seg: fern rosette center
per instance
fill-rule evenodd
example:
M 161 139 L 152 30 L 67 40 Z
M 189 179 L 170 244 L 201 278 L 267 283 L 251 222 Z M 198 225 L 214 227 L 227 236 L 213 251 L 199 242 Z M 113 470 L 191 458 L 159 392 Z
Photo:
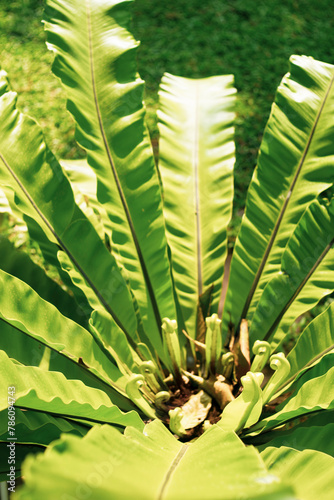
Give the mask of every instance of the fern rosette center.
M 241 324 L 239 339 L 231 338 L 228 347 L 222 347 L 221 322 L 216 313 L 206 319 L 205 344 L 193 339 L 185 333 L 186 345 L 180 343 L 176 321 L 165 318 L 162 324 L 165 356 L 165 362 L 143 361 L 137 366 L 141 374 L 133 374 L 126 388 L 127 395 L 149 419 L 160 418 L 174 434 L 184 441 L 196 438 L 216 423 L 223 429 L 238 432 L 256 423 L 259 419 L 265 405 L 272 398 L 289 375 L 290 365 L 283 353 L 274 354 L 270 357 L 271 347 L 267 341 L 256 341 L 253 346 L 253 359 L 250 363 L 248 332 L 247 322 L 243 320 Z M 266 364 L 270 359 L 270 369 Z M 266 376 L 261 371 L 266 371 Z

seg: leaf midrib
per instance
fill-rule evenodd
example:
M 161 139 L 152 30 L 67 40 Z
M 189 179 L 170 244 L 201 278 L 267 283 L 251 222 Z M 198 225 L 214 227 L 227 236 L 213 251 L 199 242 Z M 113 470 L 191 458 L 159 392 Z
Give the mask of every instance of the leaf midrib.
M 149 295 L 158 329 L 161 335 L 161 327 L 162 321 L 152 286 L 147 269 L 135 231 L 129 208 L 126 201 L 111 152 L 108 143 L 98 99 L 97 92 L 94 63 L 92 26 L 91 13 L 91 4 L 90 0 L 86 0 L 87 23 L 89 50 L 89 60 L 91 77 L 92 89 L 97 117 L 102 139 L 109 163 L 115 182 L 120 199 L 130 231 L 137 254 Z
M 280 212 L 264 255 L 258 269 L 241 315 L 241 319 L 246 317 L 250 305 L 266 264 L 280 227 L 282 221 L 285 214 L 294 189 L 298 180 L 313 139 L 315 132 L 328 97 L 332 88 L 334 80 L 334 74 L 333 74 L 319 109 L 303 153 L 285 200 Z
M 180 450 L 171 464 L 164 477 L 161 488 L 158 493 L 156 500 L 163 500 L 164 497 L 169 484 L 171 481 L 173 474 L 189 448 L 189 445 L 185 444 L 184 444 Z

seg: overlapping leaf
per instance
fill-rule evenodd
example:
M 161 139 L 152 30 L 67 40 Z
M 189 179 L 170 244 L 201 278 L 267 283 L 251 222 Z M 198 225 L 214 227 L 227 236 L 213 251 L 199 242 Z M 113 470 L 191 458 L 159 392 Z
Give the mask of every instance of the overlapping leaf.
M 65 316 L 84 326 L 87 326 L 86 318 L 82 310 L 75 301 L 73 297 L 68 294 L 58 283 L 51 279 L 39 265 L 35 264 L 25 252 L 17 250 L 6 238 L 0 236 L 0 253 L 1 257 L 0 264 L 0 268 L 7 273 L 15 276 L 29 285 L 34 290 L 45 300 L 51 303 Z
M 287 422 L 313 413 L 322 410 L 330 410 L 334 408 L 334 352 L 325 356 L 314 366 L 306 371 L 289 389 L 289 396 L 283 404 L 277 407 L 277 412 L 272 415 L 261 420 L 249 430 L 251 435 L 255 435 L 261 432 L 266 432 L 270 429 L 277 427 Z
M 62 167 L 69 179 L 72 187 L 76 202 L 80 208 L 81 208 L 97 230 L 102 240 L 110 247 L 111 243 L 111 235 L 112 231 L 111 222 L 104 208 L 97 200 L 97 181 L 95 173 L 88 165 L 86 160 L 61 160 L 60 162 Z M 117 261 L 118 253 L 114 250 L 114 255 Z M 121 267 L 121 259 L 119 264 Z
M 298 374 L 308 366 L 310 366 L 327 353 L 334 349 L 334 303 L 329 308 L 316 318 L 307 326 L 299 337 L 296 344 L 287 356 L 291 367 L 289 376 L 292 378 Z
M 234 433 L 225 432 L 217 427 L 212 428 L 193 444 L 185 445 L 176 441 L 160 422 L 156 421 L 145 427 L 144 434 L 127 427 L 124 436 L 111 427 L 104 426 L 90 431 L 82 441 L 74 436 L 64 436 L 63 440 L 56 443 L 42 459 L 26 461 L 24 472 L 27 486 L 17 498 L 36 499 L 45 498 L 46 491 L 50 500 L 55 499 L 62 495 L 67 496 L 75 495 L 79 484 L 93 497 L 101 500 L 113 498 L 146 500 L 151 499 L 179 500 L 181 498 L 193 500 L 207 498 L 212 500 L 239 499 L 244 496 L 251 500 L 270 498 L 274 500 L 291 500 L 295 499 L 292 489 L 281 482 L 278 477 L 268 473 L 255 449 L 245 447 Z M 47 482 L 37 478 L 41 478 L 48 477 Z
M 126 381 L 108 353 L 102 346 L 97 343 L 92 334 L 78 324 L 63 316 L 59 312 L 53 305 L 40 298 L 38 294 L 22 281 L 0 270 L 0 289 L 2 297 L 0 308 L 0 320 L 18 329 L 45 345 L 69 358 L 75 362 L 81 361 L 94 375 L 122 392 L 124 388 Z M 21 304 L 19 308 L 16 304 Z
M 65 253 L 60 251 L 60 247 L 52 234 L 47 236 L 38 222 L 30 216 L 21 213 L 29 233 L 30 239 L 38 245 L 44 259 L 47 264 L 51 264 L 52 268 L 58 272 L 60 280 L 66 287 L 69 293 L 73 296 L 76 303 L 76 309 L 83 315 L 83 319 L 87 322 L 92 311 L 92 307 L 89 303 L 83 290 L 74 284 L 68 272 L 64 271 L 59 260 L 59 255 Z M 94 294 L 96 302 L 101 306 L 98 298 L 92 289 L 92 294 Z M 11 207 L 16 207 L 15 202 L 13 197 Z M 72 262 L 69 269 L 74 270 L 74 264 Z M 83 276 L 81 281 L 85 282 Z
M 22 411 L 18 408 L 15 409 L 15 427 L 12 436 L 9 435 L 8 428 L 8 408 L 0 412 L 0 428 L 4 430 L 0 437 L 0 481 L 7 481 L 8 477 L 7 473 L 9 465 L 14 466 L 15 470 L 16 476 L 21 476 L 21 466 L 22 462 L 28 454 L 34 454 L 39 453 L 52 441 L 59 438 L 62 433 L 67 432 L 73 433 L 79 436 L 84 436 L 90 427 L 76 422 L 70 422 L 61 418 L 56 418 L 42 413 L 30 411 Z M 8 463 L 9 455 L 9 451 L 8 444 L 15 442 L 15 457 L 12 464 Z
M 305 449 L 310 449 L 322 452 L 334 457 L 334 443 L 332 438 L 334 431 L 334 411 L 326 410 L 318 413 L 288 430 L 276 430 L 259 436 L 260 441 L 265 438 L 266 443 L 258 446 L 258 450 L 262 451 L 269 447 L 279 448 L 285 446 L 301 451 Z M 253 439 L 252 444 L 258 444 L 258 441 Z
M 75 204 L 70 186 L 59 165 L 46 146 L 39 128 L 34 121 L 18 112 L 16 108 L 16 95 L 12 92 L 7 92 L 0 98 L 0 110 L 2 118 L 0 125 L 0 155 L 1 181 L 15 190 L 15 200 L 21 210 L 32 218 L 36 218 L 51 239 L 56 240 L 59 245 L 96 296 L 102 307 L 106 309 L 130 338 L 135 335 L 137 323 L 129 291 L 113 257 L 107 251 L 91 224 Z M 106 285 L 116 278 L 120 285 L 116 293 Z M 15 149 L 11 146 L 15 142 Z
M 168 241 L 171 248 L 173 273 L 186 325 L 189 333 L 192 337 L 196 336 L 196 314 L 199 297 L 213 284 L 211 312 L 217 312 L 222 286 L 222 280 L 227 249 L 226 231 L 232 212 L 234 155 L 233 130 L 235 91 L 232 76 L 213 77 L 199 80 L 187 79 L 166 74 L 162 80 L 159 93 L 160 107 L 158 112 L 160 136 L 159 149 L 159 168 L 162 177 L 164 198 L 164 211 L 166 219 Z
M 46 447 L 51 442 L 59 438 L 62 433 L 66 432 L 70 432 L 82 437 L 89 431 L 90 425 L 67 420 L 38 412 L 32 411 L 23 411 L 15 407 L 15 425 L 14 436 L 17 443 L 36 444 Z M 2 430 L 8 428 L 8 410 L 6 409 L 0 412 L 0 424 Z M 6 442 L 10 441 L 10 436 L 7 429 L 4 433 L 0 434 L 0 442 Z
M 332 279 L 334 283 L 334 252 L 332 248 L 334 241 L 334 201 L 329 202 L 320 198 L 312 202 L 301 218 L 294 232 L 291 236 L 283 253 L 281 268 L 268 283 L 264 290 L 252 319 L 250 333 L 250 341 L 253 342 L 258 339 L 270 340 L 285 313 L 291 308 L 291 314 L 297 315 L 306 311 L 300 309 L 293 313 L 295 299 L 304 287 L 307 287 L 309 279 L 315 276 L 320 266 L 325 263 L 329 276 L 324 277 L 324 282 L 320 281 L 318 275 L 318 288 L 313 281 L 312 287 L 313 297 L 320 299 L 324 289 L 328 292 L 328 282 Z
M 334 150 L 334 128 L 332 118 L 334 103 L 334 90 L 333 85 L 334 67 L 305 56 L 293 56 L 290 60 L 291 68 L 279 87 L 263 139 L 256 170 L 249 190 L 245 214 L 241 230 L 236 244 L 232 261 L 230 279 L 224 316 L 224 328 L 226 333 L 229 320 L 236 327 L 243 315 L 251 318 L 260 296 L 270 277 L 280 269 L 282 251 L 300 218 L 310 202 L 333 183 L 332 169 Z
M 14 386 L 17 409 L 17 434 L 22 442 L 18 452 L 18 467 L 31 446 L 33 452 L 64 431 L 83 435 L 89 426 L 95 426 L 83 439 L 69 434 L 52 446 L 42 458 L 28 460 L 25 471 L 27 486 L 18 498 L 37 499 L 82 496 L 82 492 L 93 498 L 222 499 L 307 499 L 317 497 L 317 470 L 323 487 L 328 488 L 331 459 L 319 453 L 267 449 L 263 456 L 270 469 L 269 473 L 256 449 L 244 446 L 235 434 L 214 425 L 194 443 L 180 444 L 158 420 L 145 427 L 137 412 L 122 413 L 134 407 L 125 392 L 128 375 L 139 370 L 140 358 L 156 359 L 157 352 L 165 363 L 160 333 L 161 317 L 176 318 L 175 298 L 191 336 L 195 336 L 199 321 L 202 337 L 205 313 L 218 311 L 227 246 L 226 229 L 231 213 L 233 152 L 232 131 L 234 89 L 231 77 L 215 77 L 197 82 L 165 75 L 161 93 L 161 165 L 170 253 L 167 248 L 159 182 L 144 121 L 143 85 L 136 72 L 136 51 L 138 44 L 129 33 L 129 0 L 48 0 L 46 27 L 49 47 L 56 53 L 54 71 L 68 91 L 68 107 L 77 122 L 77 140 L 88 153 L 82 176 L 73 177 L 76 201 L 66 176 L 46 146 L 37 125 L 16 110 L 16 96 L 9 90 L 4 74 L 0 72 L 0 176 L 9 194 L 9 203 L 21 210 L 44 253 L 71 278 L 82 321 L 69 311 L 70 297 L 62 304 L 60 291 L 54 288 L 59 311 L 47 301 L 52 297 L 43 291 L 45 275 L 38 284 L 28 272 L 21 274 L 19 259 L 16 273 L 23 281 L 0 270 L 0 288 L 3 297 L 0 309 L 0 344 L 7 352 L 0 351 L 0 383 Z M 301 297 L 293 315 L 304 311 L 310 294 L 316 301 L 332 289 L 323 272 L 332 269 L 333 207 L 316 197 L 332 184 L 333 145 L 334 67 L 303 57 L 294 57 L 291 70 L 280 86 L 264 139 L 233 261 L 224 317 L 224 334 L 230 321 L 236 328 L 243 315 L 253 320 L 250 339 L 270 338 L 281 320 L 286 328 L 292 300 Z M 253 402 L 244 391 L 235 401 L 243 403 L 241 424 L 236 426 L 231 410 L 229 428 L 238 431 L 244 426 L 254 425 L 242 434 L 245 440 L 271 440 L 275 427 L 334 408 L 334 353 L 330 311 L 306 329 L 292 353 L 288 399 L 269 417 L 267 410 L 256 425 L 262 409 L 260 386 Z M 294 429 L 286 439 L 307 440 L 315 426 L 309 425 L 297 435 Z M 89 178 L 89 184 L 83 206 L 76 188 Z M 326 421 L 320 433 L 320 448 L 332 427 Z M 7 394 L 1 394 L 0 419 L 6 414 Z M 275 303 L 269 316 L 264 314 L 267 303 Z M 6 271 L 12 271 L 13 261 L 2 264 Z M 282 444 L 283 434 L 276 435 L 276 444 Z M 123 434 L 113 427 L 128 427 Z M 170 272 L 169 254 L 172 258 L 173 278 Z M 315 339 L 322 327 L 326 335 Z M 318 236 L 322 233 L 329 237 L 325 242 Z M 0 435 L 0 449 L 4 442 L 5 434 Z M 188 427 L 196 424 L 197 414 Z
M 92 371 L 88 370 L 86 365 L 80 359 L 76 360 L 66 356 L 62 353 L 48 347 L 43 343 L 28 335 L 22 329 L 1 321 L 0 326 L 0 349 L 5 352 L 14 362 L 28 366 L 35 366 L 47 371 L 54 371 L 63 373 L 67 379 L 81 380 L 86 386 L 96 388 L 105 392 L 112 399 L 114 403 L 125 409 L 130 409 L 128 399 L 123 396 L 101 378 L 95 375 Z
M 161 317 L 176 318 L 162 212 L 160 188 L 148 134 L 144 122 L 144 110 L 142 102 L 143 84 L 136 73 L 136 49 L 138 45 L 127 29 L 130 21 L 129 2 L 115 1 L 110 4 L 102 0 L 69 0 L 51 0 L 47 5 L 45 28 L 48 33 L 48 45 L 56 54 L 53 70 L 66 87 L 68 98 L 68 107 L 77 123 L 76 137 L 81 146 L 86 149 L 88 163 L 95 171 L 98 182 L 97 197 L 106 210 L 111 221 L 113 245 L 117 248 L 140 309 L 145 329 L 149 332 L 157 348 L 162 352 L 160 337 Z
M 278 449 L 269 447 L 264 451 L 261 454 L 270 472 L 276 474 L 289 484 L 293 485 L 297 498 L 304 500 L 314 500 L 315 498 L 321 500 L 331 500 L 333 495 L 334 483 L 334 459 L 326 454 L 311 450 L 307 450 L 300 452 L 290 448 L 282 447 Z

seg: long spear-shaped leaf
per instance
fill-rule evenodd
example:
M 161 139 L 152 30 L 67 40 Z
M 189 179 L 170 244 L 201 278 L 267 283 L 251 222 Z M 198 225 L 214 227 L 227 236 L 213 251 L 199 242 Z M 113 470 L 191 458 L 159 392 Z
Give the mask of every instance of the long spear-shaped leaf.
M 42 298 L 56 306 L 61 313 L 83 326 L 87 326 L 82 309 L 77 305 L 75 301 L 59 284 L 49 277 L 41 267 L 33 262 L 29 256 L 25 252 L 17 250 L 6 238 L 0 236 L 0 268 L 7 273 L 15 276 L 25 282 L 39 294 Z
M 82 315 L 82 319 L 87 323 L 91 310 L 86 298 L 82 291 L 72 283 L 71 279 L 66 272 L 62 270 L 57 257 L 59 250 L 59 245 L 56 239 L 41 220 L 37 221 L 35 217 L 26 215 L 29 213 L 29 205 L 23 203 L 23 198 L 19 199 L 14 184 L 10 187 L 2 183 L 1 188 L 5 194 L 11 210 L 21 226 L 21 230 L 25 231 L 28 229 L 29 235 L 32 240 L 37 243 L 45 261 L 53 266 L 53 269 L 58 271 L 61 280 L 66 286 L 69 291 L 73 294 L 77 304 L 76 308 Z M 5 79 L 4 73 L 1 74 Z
M 334 349 L 334 303 L 320 315 L 315 318 L 303 331 L 299 337 L 296 344 L 287 357 L 290 364 L 290 368 L 289 379 L 284 384 L 285 386 L 291 382 L 293 378 L 302 373 L 309 367 L 318 362 L 321 358 Z
M 61 248 L 95 295 L 100 303 L 128 336 L 130 341 L 136 335 L 137 322 L 129 290 L 114 259 L 103 245 L 92 225 L 75 204 L 70 186 L 58 163 L 45 144 L 39 126 L 33 121 L 16 110 L 16 94 L 8 91 L 0 99 L 1 120 L 0 125 L 0 158 L 1 182 L 12 187 L 15 193 L 15 200 L 21 210 L 32 218 L 36 218 L 46 232 Z M 116 294 L 111 285 L 116 280 L 120 284 Z
M 117 389 L 125 388 L 126 381 L 108 353 L 96 340 L 91 333 L 73 321 L 65 317 L 51 304 L 40 298 L 38 294 L 22 281 L 0 270 L 0 291 L 2 298 L 0 309 L 0 322 L 8 324 L 25 333 L 53 350 L 62 354 L 70 359 L 75 363 L 80 361 L 96 376 Z M 21 306 L 16 305 L 20 302 Z
M 74 359 L 66 356 L 60 351 L 55 350 L 53 346 L 49 347 L 36 339 L 28 335 L 24 330 L 18 326 L 13 326 L 3 321 L 0 321 L 0 349 L 6 352 L 9 357 L 18 364 L 29 366 L 35 366 L 47 371 L 55 371 L 63 373 L 66 378 L 80 380 L 87 386 L 99 389 L 105 392 L 115 404 L 124 409 L 132 409 L 128 398 L 124 396 L 113 388 L 110 383 L 105 381 L 90 370 L 86 366 L 82 359 Z M 117 371 L 115 366 L 111 365 L 108 374 L 110 378 L 111 372 Z
M 325 257 L 313 274 L 309 278 L 307 282 L 293 302 L 293 307 L 290 307 L 283 316 L 272 340 L 271 345 L 277 349 L 277 345 L 281 345 L 284 341 L 285 337 L 289 332 L 296 319 L 301 317 L 307 311 L 313 309 L 318 304 L 320 300 L 324 299 L 331 294 L 334 289 L 334 284 L 333 253 L 331 250 Z
M 213 284 L 211 312 L 217 312 L 227 249 L 226 229 L 232 213 L 234 152 L 233 133 L 235 91 L 232 76 L 221 76 L 198 80 L 187 79 L 166 74 L 162 80 L 159 93 L 160 107 L 158 112 L 160 136 L 159 151 L 159 168 L 162 177 L 164 198 L 164 210 L 167 226 L 167 237 L 172 253 L 172 265 L 174 277 L 187 328 L 192 337 L 196 336 L 197 307 L 200 296 Z
M 232 260 L 229 288 L 224 314 L 224 328 L 226 333 L 229 321 L 236 327 L 242 317 L 251 317 L 260 295 L 269 278 L 279 270 L 282 252 L 296 224 L 309 203 L 321 192 L 333 184 L 332 166 L 334 153 L 334 127 L 332 117 L 334 102 L 334 66 L 316 61 L 309 57 L 301 56 L 293 56 L 290 60 L 290 72 L 283 79 L 279 87 L 263 139 L 256 170 L 249 190 L 245 215 Z
M 113 244 L 117 247 L 125 268 L 129 273 L 130 284 L 138 303 L 145 327 L 157 345 L 161 347 L 159 334 L 163 317 L 176 318 L 162 212 L 160 187 L 148 134 L 144 122 L 145 113 L 142 102 L 143 84 L 136 71 L 136 51 L 138 44 L 127 30 L 130 20 L 129 1 L 106 0 L 50 0 L 47 5 L 45 28 L 48 34 L 48 45 L 56 54 L 53 71 L 62 81 L 68 94 L 68 108 L 77 122 L 76 137 L 81 146 L 86 150 L 88 163 L 95 170 L 98 181 L 98 199 L 104 205 L 112 224 Z
M 282 258 L 281 270 L 271 279 L 265 288 L 253 316 L 250 332 L 250 340 L 253 342 L 258 339 L 266 340 L 271 339 L 281 319 L 289 308 L 293 309 L 295 299 L 307 284 L 310 278 L 315 275 L 320 265 L 327 259 L 329 267 L 334 267 L 334 254 L 332 248 L 334 241 L 334 200 L 330 201 L 321 198 L 312 202 L 301 218 L 294 232 L 291 236 L 284 251 Z M 318 285 L 320 300 L 322 292 L 329 282 L 326 281 Z M 316 297 L 317 289 L 313 286 Z
M 71 419 L 81 419 L 93 424 L 102 422 L 118 424 L 122 426 L 131 425 L 141 429 L 143 425 L 138 413 L 134 411 L 123 413 L 110 399 L 104 391 L 86 386 L 79 380 L 69 380 L 62 373 L 47 371 L 39 368 L 17 364 L 10 360 L 4 352 L 0 351 L 0 378 L 2 387 L 12 385 L 15 389 L 15 406 L 24 409 L 36 410 Z M 0 411 L 8 406 L 7 392 L 3 391 L 0 397 Z
M 68 272 L 63 270 L 59 261 L 59 254 L 65 252 L 60 252 L 59 245 L 54 237 L 46 229 L 45 233 L 41 226 L 35 219 L 23 212 L 21 212 L 24 221 L 27 227 L 31 240 L 38 244 L 39 248 L 46 263 L 50 264 L 58 273 L 61 281 L 66 287 L 71 295 L 72 293 L 77 305 L 77 308 L 84 317 L 86 324 L 92 311 L 92 307 L 89 303 L 83 290 L 74 284 Z M 18 207 L 15 203 L 16 196 L 11 198 L 11 207 Z M 93 289 L 91 293 L 95 295 L 96 299 L 95 300 L 99 303 L 99 307 L 103 307 L 100 302 Z M 71 262 L 71 271 L 75 268 L 74 262 Z M 84 276 L 82 276 L 82 280 L 84 281 Z M 29 208 L 25 211 L 29 212 Z
M 96 176 L 93 170 L 88 167 L 86 160 L 62 160 L 61 164 L 70 180 L 76 201 L 93 224 L 98 229 L 101 239 L 103 239 L 115 258 L 128 284 L 130 285 L 129 277 L 123 266 L 121 257 L 117 248 L 113 245 L 111 236 L 112 232 L 112 224 L 103 206 L 97 201 L 96 194 Z M 138 319 L 138 323 L 142 322 L 138 305 L 134 296 L 132 297 L 134 306 Z M 151 346 L 149 338 L 145 335 L 144 331 L 141 331 L 141 341 Z M 60 261 L 65 265 L 65 259 L 59 258 Z M 73 275 L 73 267 L 68 272 Z M 90 302 L 94 309 L 97 307 Z M 159 353 L 162 360 L 163 358 L 162 353 Z M 86 289 L 91 297 L 92 294 Z M 113 329 L 114 325 L 109 328 Z M 66 266 L 69 266 L 67 261 Z
M 334 356 L 333 352 L 323 357 L 321 361 L 301 375 L 301 376 L 289 389 L 293 394 L 282 404 L 277 407 L 278 412 L 261 420 L 250 429 L 250 434 L 261 432 L 266 432 L 270 429 L 280 426 L 285 423 L 300 417 L 310 415 L 315 411 L 334 409 L 334 369 L 333 364 Z

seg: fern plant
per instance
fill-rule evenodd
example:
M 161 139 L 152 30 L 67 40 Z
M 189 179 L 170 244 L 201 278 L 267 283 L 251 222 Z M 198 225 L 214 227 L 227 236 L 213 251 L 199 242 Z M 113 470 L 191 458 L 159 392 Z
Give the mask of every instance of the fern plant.
M 333 485 L 333 405 L 334 306 L 329 307 L 305 328 L 287 357 L 282 348 L 291 323 L 334 290 L 333 124 L 332 120 L 334 67 L 305 56 L 292 56 L 289 73 L 281 81 L 263 138 L 242 224 L 229 264 L 227 230 L 232 214 L 234 153 L 233 132 L 235 92 L 232 75 L 193 80 L 167 74 L 162 78 L 158 116 L 160 135 L 158 167 L 155 162 L 145 122 L 143 83 L 136 72 L 136 43 L 129 31 L 130 1 L 113 0 L 48 0 L 45 15 L 48 46 L 55 54 L 53 70 L 67 90 L 69 110 L 76 121 L 76 139 L 88 155 L 85 161 L 58 161 L 48 148 L 38 125 L 16 109 L 16 94 L 11 91 L 5 72 L 1 71 L 0 146 L 1 185 L 12 211 L 23 220 L 46 260 L 58 271 L 60 280 L 54 281 L 26 255 L 18 251 L 4 238 L 0 239 L 1 386 L 1 479 L 12 473 L 8 460 L 8 390 L 15 409 L 15 475 L 24 474 L 25 485 L 16 497 L 24 499 L 124 498 L 159 499 L 261 499 L 330 499 Z

